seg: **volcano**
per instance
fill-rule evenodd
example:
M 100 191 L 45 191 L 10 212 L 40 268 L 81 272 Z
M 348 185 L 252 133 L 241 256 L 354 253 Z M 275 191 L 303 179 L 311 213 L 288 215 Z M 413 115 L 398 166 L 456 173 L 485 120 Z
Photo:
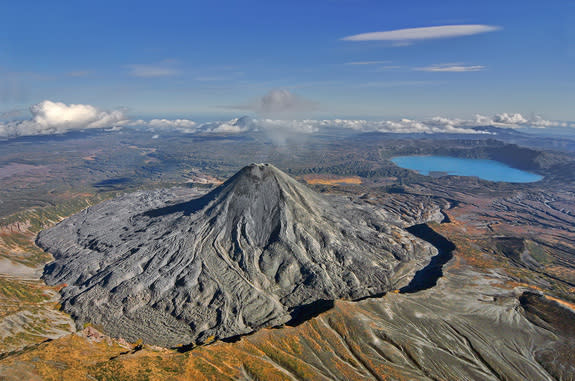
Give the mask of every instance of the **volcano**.
M 87 209 L 40 233 L 37 244 L 56 258 L 45 267 L 44 278 L 49 285 L 67 284 L 61 291 L 63 309 L 74 317 L 78 325 L 90 322 L 112 336 L 169 347 L 228 338 L 252 332 L 260 328 L 279 325 L 289 321 L 298 308 L 321 301 L 339 299 L 353 300 L 378 295 L 407 284 L 414 272 L 424 266 L 435 253 L 433 248 L 392 223 L 389 215 L 371 205 L 358 205 L 345 198 L 318 194 L 270 164 L 252 164 L 242 169 L 227 181 L 207 194 L 192 199 L 178 200 L 169 190 L 138 192 L 107 201 Z

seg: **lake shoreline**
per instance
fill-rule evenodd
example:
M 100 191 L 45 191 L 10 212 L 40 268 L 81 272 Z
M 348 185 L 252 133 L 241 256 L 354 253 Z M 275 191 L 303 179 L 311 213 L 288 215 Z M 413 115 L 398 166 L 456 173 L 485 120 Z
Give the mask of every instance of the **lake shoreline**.
M 399 156 L 389 159 L 396 165 L 405 169 L 413 170 L 425 176 L 438 177 L 454 175 L 459 176 L 477 177 L 484 180 L 498 182 L 521 183 L 530 183 L 542 180 L 544 176 L 512 167 L 504 163 L 495 160 L 487 159 L 478 159 L 460 158 L 448 156 L 422 155 L 410 155 L 408 156 Z

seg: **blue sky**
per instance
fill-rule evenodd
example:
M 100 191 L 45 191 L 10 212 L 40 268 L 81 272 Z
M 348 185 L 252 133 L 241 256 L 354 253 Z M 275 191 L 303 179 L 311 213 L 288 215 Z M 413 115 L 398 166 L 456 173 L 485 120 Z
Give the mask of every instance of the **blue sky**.
M 374 1 L 370 0 L 212 1 L 167 1 L 159 2 L 105 1 L 89 2 L 67 1 L 4 1 L 0 8 L 0 112 L 24 108 L 43 100 L 89 104 L 105 109 L 126 108 L 130 114 L 146 116 L 187 116 L 200 119 L 201 115 L 242 114 L 235 106 L 246 105 L 273 89 L 285 89 L 318 105 L 313 114 L 323 117 L 373 118 L 426 117 L 434 116 L 467 117 L 477 113 L 519 112 L 525 115 L 536 114 L 555 120 L 575 120 L 575 1 Z M 432 39 L 402 40 L 348 41 L 342 39 L 357 34 L 449 25 L 479 25 L 497 28 L 488 32 Z M 356 62 L 374 62 L 370 64 L 349 64 Z

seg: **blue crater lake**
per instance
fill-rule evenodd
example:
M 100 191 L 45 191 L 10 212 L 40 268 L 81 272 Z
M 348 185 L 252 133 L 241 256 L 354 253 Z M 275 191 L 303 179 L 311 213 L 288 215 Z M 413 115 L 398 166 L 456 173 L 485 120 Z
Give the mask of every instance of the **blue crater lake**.
M 423 175 L 443 175 L 474 176 L 485 180 L 497 182 L 524 183 L 540 181 L 543 177 L 539 175 L 514 168 L 500 162 L 492 160 L 478 159 L 469 159 L 441 156 L 401 156 L 390 159 L 397 165 L 402 168 L 414 170 Z

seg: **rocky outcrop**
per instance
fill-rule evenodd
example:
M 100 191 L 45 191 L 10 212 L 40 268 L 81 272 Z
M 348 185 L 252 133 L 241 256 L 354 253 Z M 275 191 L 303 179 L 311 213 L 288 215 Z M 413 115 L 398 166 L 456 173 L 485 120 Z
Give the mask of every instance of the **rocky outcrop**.
M 408 283 L 413 273 L 427 263 L 436 250 L 390 222 L 391 216 L 371 206 L 356 205 L 343 198 L 326 198 L 314 192 L 271 165 L 254 164 L 244 168 L 223 184 L 206 195 L 190 200 L 179 200 L 169 191 L 139 192 L 101 203 L 82 212 L 41 233 L 36 241 L 40 246 L 54 255 L 55 260 L 45 267 L 44 278 L 48 284 L 68 284 L 62 291 L 62 305 L 79 323 L 91 322 L 113 336 L 165 346 L 203 342 L 249 333 L 259 328 L 281 324 L 291 319 L 290 314 L 296 307 L 327 299 L 357 299 L 380 294 Z

